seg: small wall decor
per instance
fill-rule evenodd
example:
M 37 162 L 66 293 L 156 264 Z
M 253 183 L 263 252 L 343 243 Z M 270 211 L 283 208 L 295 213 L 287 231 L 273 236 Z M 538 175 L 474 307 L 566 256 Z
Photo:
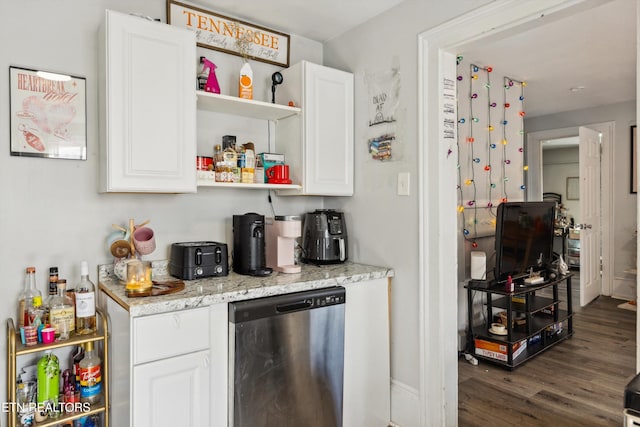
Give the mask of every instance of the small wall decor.
M 289 35 L 252 24 L 189 5 L 171 0 L 167 0 L 167 20 L 169 24 L 193 30 L 196 32 L 197 46 L 220 51 L 226 53 L 250 58 L 255 60 L 285 67 L 289 67 L 289 57 L 290 39 Z M 241 52 L 241 47 L 245 45 L 237 41 L 248 41 L 247 52 Z
M 10 127 L 11 131 L 10 150 L 12 156 L 22 156 L 64 159 L 86 160 L 86 78 L 10 66 Z
M 566 192 L 567 200 L 579 200 L 579 177 L 566 177 Z
M 637 172 L 637 139 L 636 124 L 631 127 L 631 133 L 630 137 L 631 143 L 631 153 L 630 182 L 630 193 L 637 193 L 637 183 L 638 179 Z
M 373 160 L 382 161 L 399 160 L 397 138 L 397 127 L 400 86 L 400 74 L 398 68 L 392 68 L 386 71 L 373 73 L 365 72 L 364 80 L 368 94 L 368 136 L 367 141 L 369 154 Z

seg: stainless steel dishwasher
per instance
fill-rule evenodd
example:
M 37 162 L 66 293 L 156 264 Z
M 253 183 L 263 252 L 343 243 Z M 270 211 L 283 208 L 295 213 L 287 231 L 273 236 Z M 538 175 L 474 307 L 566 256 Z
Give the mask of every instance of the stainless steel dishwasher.
M 229 425 L 236 427 L 269 427 L 273 426 L 338 427 L 342 425 L 344 354 L 344 317 L 345 289 L 340 286 L 237 302 L 229 303 L 229 367 L 231 392 L 229 396 Z

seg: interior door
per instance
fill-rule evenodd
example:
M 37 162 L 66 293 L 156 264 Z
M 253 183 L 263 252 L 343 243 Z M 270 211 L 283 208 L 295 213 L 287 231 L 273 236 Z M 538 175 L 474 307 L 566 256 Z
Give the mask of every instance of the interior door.
M 579 136 L 580 187 L 579 191 L 581 220 L 580 229 L 580 305 L 584 306 L 600 295 L 601 289 L 600 258 L 601 249 L 600 244 L 600 159 L 600 132 L 584 127 L 579 127 Z

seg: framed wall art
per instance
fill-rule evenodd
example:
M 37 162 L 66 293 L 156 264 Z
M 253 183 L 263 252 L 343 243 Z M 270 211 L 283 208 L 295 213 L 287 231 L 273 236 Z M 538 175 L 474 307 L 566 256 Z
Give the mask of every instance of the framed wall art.
M 566 177 L 566 196 L 567 200 L 579 200 L 579 183 L 580 185 L 579 177 Z
M 12 156 L 42 157 L 46 158 L 86 160 L 87 129 L 86 122 L 86 79 L 70 75 L 10 66 L 10 152 Z
M 271 64 L 285 67 L 289 67 L 290 36 L 286 34 L 233 18 L 228 17 L 200 8 L 172 0 L 167 0 L 167 22 L 172 25 L 195 31 L 198 46 Z
M 638 179 L 637 174 L 637 138 L 636 125 L 631 126 L 630 139 L 631 146 L 630 175 L 630 193 L 637 193 L 637 183 Z

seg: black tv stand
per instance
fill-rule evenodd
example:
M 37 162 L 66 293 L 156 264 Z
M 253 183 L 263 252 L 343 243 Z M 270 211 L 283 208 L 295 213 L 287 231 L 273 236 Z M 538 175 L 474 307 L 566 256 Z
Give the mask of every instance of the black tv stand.
M 543 283 L 532 285 L 523 285 L 522 280 L 514 281 L 514 292 L 506 292 L 504 282 L 490 281 L 471 281 L 466 285 L 468 306 L 467 352 L 482 360 L 486 360 L 511 369 L 516 367 L 543 351 L 573 335 L 571 291 L 571 273 L 552 279 L 548 279 Z M 473 326 L 473 300 L 474 292 L 486 293 L 484 324 Z M 491 325 L 499 313 L 503 313 L 502 322 L 506 327 L 506 335 L 497 335 L 490 332 Z M 559 287 L 564 285 L 566 289 L 567 310 L 560 310 Z M 535 292 L 552 287 L 552 298 L 540 296 Z

